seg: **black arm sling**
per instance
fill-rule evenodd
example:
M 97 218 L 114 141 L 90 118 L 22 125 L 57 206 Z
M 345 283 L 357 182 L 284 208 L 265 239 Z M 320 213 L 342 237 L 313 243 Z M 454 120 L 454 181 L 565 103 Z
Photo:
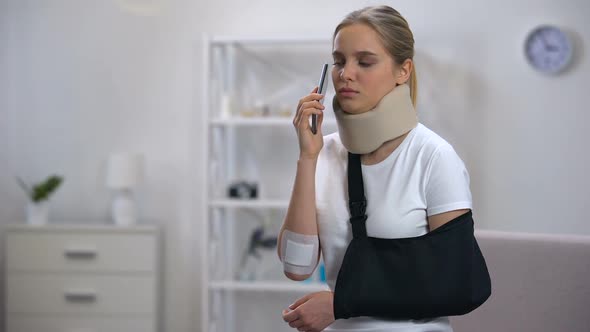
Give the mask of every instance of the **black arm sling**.
M 484 258 L 474 236 L 474 224 L 471 211 L 452 220 L 440 227 L 422 236 L 410 238 L 390 239 L 368 237 L 366 231 L 366 202 L 362 177 L 360 155 L 348 153 L 348 177 L 349 205 L 353 237 L 346 251 L 337 279 L 334 294 L 334 313 L 336 319 L 364 316 L 382 317 L 392 319 L 419 319 L 466 314 L 477 308 L 487 300 L 491 294 L 491 281 Z

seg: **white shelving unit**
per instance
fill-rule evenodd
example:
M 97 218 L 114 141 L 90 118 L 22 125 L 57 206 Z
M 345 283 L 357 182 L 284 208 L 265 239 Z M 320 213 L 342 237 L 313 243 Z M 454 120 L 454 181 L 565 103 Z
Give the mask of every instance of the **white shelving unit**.
M 329 289 L 326 284 L 318 281 L 293 282 L 282 275 L 282 268 L 276 256 L 276 248 L 265 253 L 271 260 L 272 273 L 255 280 L 241 280 L 239 270 L 253 225 L 264 225 L 270 236 L 276 237 L 286 211 L 295 170 L 298 149 L 296 136 L 288 109 L 293 112 L 298 100 L 316 85 L 322 63 L 330 61 L 331 44 L 329 39 L 289 38 L 242 38 L 205 36 L 203 74 L 204 89 L 202 109 L 203 119 L 203 145 L 206 155 L 203 159 L 207 171 L 203 188 L 204 205 L 202 209 L 203 225 L 201 241 L 206 245 L 201 246 L 203 294 L 201 331 L 206 332 L 232 332 L 245 330 L 242 325 L 237 329 L 236 317 L 242 314 L 236 303 L 241 297 L 248 296 L 248 310 L 256 310 L 265 304 L 250 301 L 266 302 L 286 296 L 294 299 L 308 293 Z M 257 197 L 249 199 L 231 198 L 227 195 L 229 186 L 238 181 L 247 181 L 258 185 Z M 324 135 L 336 129 L 336 122 L 326 114 L 322 127 Z M 262 328 L 257 331 L 283 331 L 279 328 Z M 327 111 L 332 97 L 327 95 L 325 104 Z M 281 303 L 275 304 L 285 307 L 292 302 Z M 285 325 L 284 332 L 292 329 Z
M 215 119 L 211 120 L 211 125 L 216 126 L 257 126 L 275 126 L 280 127 L 282 126 L 289 127 L 293 126 L 291 118 L 264 118 L 258 117 L 254 118 L 242 117 L 235 117 L 237 118 L 219 119 Z M 336 124 L 334 119 L 329 119 L 324 122 L 324 125 L 329 126 L 333 126 Z
M 306 284 L 304 283 L 299 283 L 295 284 L 291 282 L 249 282 L 247 283 L 243 282 L 225 281 L 221 282 L 217 281 L 215 282 L 211 282 L 210 288 L 214 290 L 243 291 L 277 292 L 315 292 L 328 289 L 327 284 L 316 282 Z
M 289 200 L 236 200 L 226 199 L 224 200 L 211 200 L 209 206 L 212 208 L 248 208 L 275 209 L 288 208 Z

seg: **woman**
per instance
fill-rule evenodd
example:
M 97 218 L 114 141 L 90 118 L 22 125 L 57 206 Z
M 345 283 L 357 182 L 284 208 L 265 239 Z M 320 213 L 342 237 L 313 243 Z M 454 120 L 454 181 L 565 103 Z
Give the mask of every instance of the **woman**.
M 417 94 L 417 82 L 413 60 L 414 52 L 413 35 L 405 19 L 395 10 L 387 6 L 366 7 L 351 13 L 336 27 L 333 37 L 333 59 L 332 79 L 336 94 L 333 103 L 340 132 L 322 137 L 321 128 L 324 107 L 319 101 L 324 97 L 316 93 L 317 88 L 300 100 L 293 123 L 297 132 L 300 151 L 292 197 L 279 238 L 279 255 L 283 263 L 287 277 L 294 280 L 304 280 L 312 273 L 321 253 L 325 261 L 327 280 L 331 290 L 306 295 L 283 311 L 283 318 L 291 327 L 301 331 L 359 331 L 370 332 L 413 331 L 445 332 L 452 331 L 447 316 L 426 320 L 387 320 L 374 317 L 358 317 L 334 321 L 333 292 L 344 254 L 352 236 L 349 221 L 347 182 L 347 156 L 349 151 L 361 155 L 361 160 L 365 194 L 367 198 L 367 235 L 380 238 L 400 238 L 421 236 L 470 211 L 472 207 L 468 174 L 463 163 L 449 143 L 418 122 L 414 108 Z M 308 120 L 313 113 L 318 116 L 318 134 L 312 134 Z

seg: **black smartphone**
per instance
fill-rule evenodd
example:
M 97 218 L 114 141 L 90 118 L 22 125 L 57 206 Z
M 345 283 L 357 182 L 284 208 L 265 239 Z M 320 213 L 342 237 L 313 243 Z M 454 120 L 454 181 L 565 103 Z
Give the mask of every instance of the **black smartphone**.
M 318 89 L 317 93 L 325 95 L 328 83 L 327 75 L 328 69 L 328 65 L 327 63 L 323 65 L 323 66 L 318 85 Z M 311 123 L 311 130 L 314 135 L 317 133 L 317 118 L 316 114 L 312 114 Z M 324 98 L 319 102 L 323 105 Z

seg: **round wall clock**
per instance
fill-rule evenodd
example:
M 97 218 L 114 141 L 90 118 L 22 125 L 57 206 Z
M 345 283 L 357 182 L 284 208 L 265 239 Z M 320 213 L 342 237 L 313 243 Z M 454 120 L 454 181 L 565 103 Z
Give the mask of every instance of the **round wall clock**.
M 554 26 L 548 25 L 542 25 L 532 30 L 528 35 L 525 42 L 525 55 L 528 62 L 534 69 L 547 74 L 556 74 L 561 72 L 571 63 L 573 52 L 572 42 L 564 31 Z

